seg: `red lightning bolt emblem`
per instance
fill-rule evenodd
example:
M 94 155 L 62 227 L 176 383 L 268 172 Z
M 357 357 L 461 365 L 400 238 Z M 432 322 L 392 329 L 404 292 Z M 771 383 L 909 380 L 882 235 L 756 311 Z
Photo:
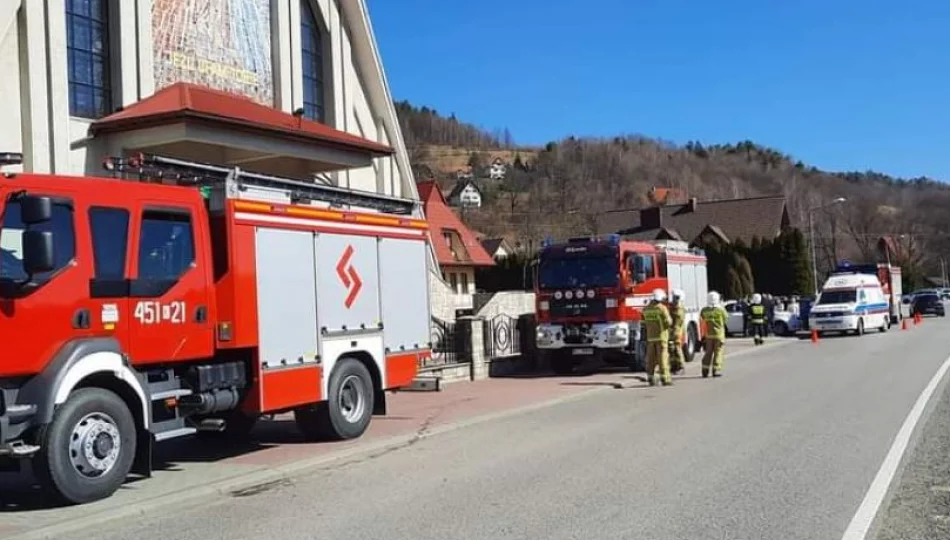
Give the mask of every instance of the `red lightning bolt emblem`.
M 362 282 L 360 277 L 356 270 L 350 263 L 354 250 L 353 246 L 348 246 L 336 265 L 336 271 L 341 282 L 348 291 L 348 294 L 345 300 L 345 306 L 349 309 L 357 298 L 362 287 Z

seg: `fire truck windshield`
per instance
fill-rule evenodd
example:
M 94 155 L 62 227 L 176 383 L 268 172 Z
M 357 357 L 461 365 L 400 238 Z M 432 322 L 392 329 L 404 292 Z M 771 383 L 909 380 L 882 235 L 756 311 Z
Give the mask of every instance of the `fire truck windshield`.
M 539 289 L 548 289 L 586 287 L 616 287 L 619 281 L 619 265 L 616 257 L 595 257 L 555 258 L 543 260 L 539 265 L 538 280 Z

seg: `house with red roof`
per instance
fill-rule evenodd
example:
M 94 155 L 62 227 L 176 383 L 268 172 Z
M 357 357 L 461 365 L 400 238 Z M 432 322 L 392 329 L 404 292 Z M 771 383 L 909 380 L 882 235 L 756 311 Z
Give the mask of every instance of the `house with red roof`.
M 475 268 L 495 266 L 495 262 L 481 244 L 476 236 L 458 217 L 449 206 L 443 193 L 435 181 L 418 182 L 418 190 L 430 231 L 431 239 L 436 259 L 439 265 L 443 279 L 457 295 L 469 297 L 476 292 Z

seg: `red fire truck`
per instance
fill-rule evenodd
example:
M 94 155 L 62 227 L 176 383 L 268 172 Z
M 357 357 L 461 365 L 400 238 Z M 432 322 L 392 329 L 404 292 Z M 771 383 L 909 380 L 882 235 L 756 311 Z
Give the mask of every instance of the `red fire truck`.
M 605 239 L 575 238 L 566 243 L 544 246 L 539 256 L 535 281 L 538 348 L 548 356 L 553 370 L 560 374 L 572 373 L 579 365 L 600 360 L 611 365 L 626 365 L 635 370 L 644 370 L 646 344 L 641 322 L 642 308 L 648 304 L 654 290 L 659 288 L 669 293 L 676 288 L 684 291 L 687 316 L 684 352 L 687 362 L 692 360 L 700 341 L 699 312 L 707 296 L 706 256 L 701 250 L 692 249 L 683 241 L 626 241 L 616 234 Z
M 362 435 L 374 414 L 385 414 L 386 390 L 408 385 L 429 351 L 427 224 L 416 217 L 417 201 L 153 156 L 106 160 L 117 179 L 7 173 L 0 180 L 2 270 L 0 274 L 0 330 L 6 350 L 0 360 L 0 460 L 28 459 L 51 496 L 77 504 L 110 496 L 132 472 L 149 476 L 153 443 L 206 431 L 245 435 L 260 416 L 293 411 L 298 428 L 311 438 L 349 439 Z M 4 164 L 16 163 L 17 155 L 6 155 Z

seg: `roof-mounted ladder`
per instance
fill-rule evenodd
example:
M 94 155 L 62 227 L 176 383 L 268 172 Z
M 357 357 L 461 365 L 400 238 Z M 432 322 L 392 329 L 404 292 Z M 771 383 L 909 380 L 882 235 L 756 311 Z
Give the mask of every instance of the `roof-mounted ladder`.
M 330 185 L 313 183 L 287 178 L 244 171 L 236 167 L 232 168 L 147 154 L 139 154 L 128 158 L 114 157 L 105 159 L 104 168 L 117 176 L 124 175 L 126 179 L 200 188 L 221 189 L 227 198 L 239 198 L 241 194 L 253 188 L 279 192 L 287 196 L 292 204 L 316 202 L 328 203 L 331 207 L 369 209 L 389 214 L 412 215 L 419 202 L 371 192 L 347 189 Z

